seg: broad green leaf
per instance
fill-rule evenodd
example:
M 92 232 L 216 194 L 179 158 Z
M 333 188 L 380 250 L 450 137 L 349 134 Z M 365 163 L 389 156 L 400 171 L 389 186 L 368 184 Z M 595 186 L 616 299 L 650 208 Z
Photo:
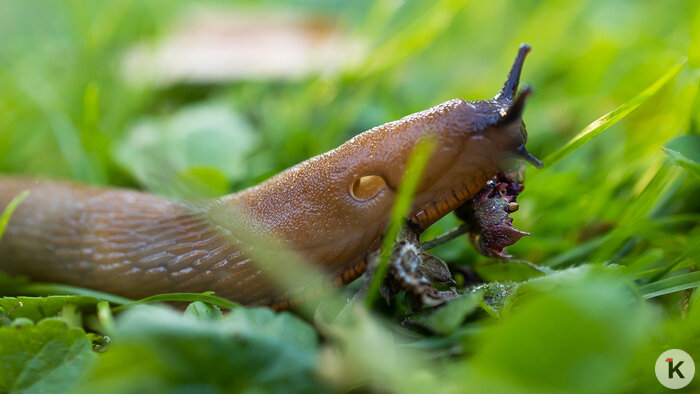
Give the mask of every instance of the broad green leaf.
M 69 327 L 63 320 L 52 318 L 41 320 L 36 326 L 25 319 L 18 325 L 0 327 L 0 391 L 23 393 L 61 393 L 71 391 L 79 379 L 95 362 L 97 357 L 92 351 L 92 345 L 82 329 Z
M 83 312 L 94 312 L 96 309 L 96 305 L 100 300 L 91 296 L 76 295 L 68 296 L 60 295 L 58 296 L 36 297 L 27 297 L 23 296 L 17 297 L 6 297 L 0 298 L 0 317 L 5 316 L 12 320 L 22 317 L 30 319 L 36 322 L 44 318 L 56 316 L 67 305 L 73 305 Z
M 113 153 L 117 162 L 121 165 L 144 186 L 155 192 L 176 197 L 192 198 L 218 196 L 228 191 L 230 181 L 236 181 L 245 176 L 248 169 L 247 158 L 258 143 L 259 138 L 249 123 L 231 108 L 221 104 L 209 103 L 184 107 L 173 115 L 141 120 L 127 132 L 126 139 L 116 144 Z
M 84 392 L 94 392 L 106 387 L 113 393 L 150 392 L 172 392 L 186 388 L 193 392 L 279 392 L 300 393 L 321 391 L 321 387 L 314 377 L 318 346 L 316 334 L 311 326 L 288 313 L 277 313 L 265 308 L 238 308 L 223 318 L 215 321 L 199 319 L 164 307 L 140 306 L 124 312 L 117 320 L 113 343 L 109 350 L 102 355 L 100 363 L 83 387 Z
M 200 301 L 196 301 L 187 306 L 184 314 L 204 320 L 217 320 L 222 318 L 223 314 L 221 310 L 218 306 L 210 304 L 205 303 Z
M 230 191 L 230 185 L 224 174 L 214 168 L 202 167 L 192 167 L 181 171 L 176 174 L 177 182 L 181 184 L 183 188 L 200 198 L 214 198 L 219 197 Z
M 527 297 L 518 297 L 510 311 L 478 338 L 478 348 L 467 369 L 460 368 L 463 383 L 476 392 L 502 392 L 543 393 L 566 392 L 571 393 L 614 392 L 620 389 L 619 382 L 628 381 L 629 370 L 637 365 L 636 351 L 653 331 L 654 321 L 641 305 L 630 301 L 626 280 L 612 275 L 574 270 L 561 285 L 552 281 L 540 291 L 529 293 Z
M 490 315 L 497 318 L 501 316 L 502 312 L 507 311 L 513 298 L 517 293 L 518 289 L 521 285 L 521 283 L 510 281 L 506 281 L 504 282 L 492 282 L 473 287 L 469 289 L 469 293 L 481 293 L 481 298 L 480 307 Z
M 576 136 L 561 148 L 552 153 L 543 160 L 549 167 L 563 158 L 625 117 L 651 97 L 683 68 L 686 62 L 686 59 L 681 59 L 663 75 L 651 85 L 631 100 L 599 118 L 587 126 Z
M 477 292 L 460 296 L 450 301 L 445 305 L 435 310 L 428 310 L 409 319 L 410 323 L 426 328 L 438 334 L 445 335 L 452 333 L 459 327 L 466 317 L 477 309 L 481 300 L 481 293 Z
M 398 347 L 396 341 L 400 340 L 396 333 L 388 330 L 385 323 L 371 315 L 369 311 L 360 302 L 351 307 L 346 319 L 333 325 L 325 325 L 322 319 L 316 319 L 316 325 L 327 340 L 324 344 L 317 373 L 329 381 L 334 382 L 344 392 L 360 387 L 373 388 L 376 392 L 392 391 L 400 393 L 433 393 L 445 390 L 442 379 L 432 371 L 433 367 L 438 368 L 444 364 L 430 362 L 427 355 L 409 347 Z M 406 371 L 414 371 L 407 375 Z

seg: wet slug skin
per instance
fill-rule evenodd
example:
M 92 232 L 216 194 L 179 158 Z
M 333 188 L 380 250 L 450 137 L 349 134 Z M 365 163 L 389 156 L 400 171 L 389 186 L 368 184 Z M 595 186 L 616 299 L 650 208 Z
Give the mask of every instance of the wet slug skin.
M 477 194 L 489 179 L 498 173 L 507 158 L 517 156 L 540 168 L 542 164 L 525 150 L 527 135 L 521 116 L 530 88 L 523 89 L 518 95 L 518 85 L 523 62 L 530 46 L 522 45 L 503 88 L 493 99 L 474 101 L 455 99 L 364 132 L 333 150 L 305 161 L 256 186 L 197 206 L 141 192 L 90 187 L 67 183 L 14 178 L 0 178 L 0 207 L 6 206 L 13 197 L 25 189 L 31 192 L 15 212 L 0 244 L 0 270 L 15 275 L 26 275 L 35 280 L 57 282 L 92 288 L 132 298 L 139 298 L 159 293 L 213 291 L 218 295 L 243 303 L 285 307 L 289 297 L 268 282 L 265 271 L 274 268 L 274 264 L 258 264 L 249 258 L 244 241 L 246 231 L 272 237 L 323 269 L 334 284 L 347 283 L 363 273 L 368 255 L 379 247 L 408 158 L 417 141 L 425 136 L 435 139 L 436 145 L 425 168 L 409 219 L 426 228 Z M 239 211 L 245 215 L 245 222 L 226 220 Z

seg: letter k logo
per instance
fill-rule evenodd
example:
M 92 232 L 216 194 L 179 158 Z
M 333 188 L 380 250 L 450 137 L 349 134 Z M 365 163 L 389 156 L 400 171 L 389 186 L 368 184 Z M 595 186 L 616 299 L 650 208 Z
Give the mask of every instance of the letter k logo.
M 684 376 L 679 369 L 679 367 L 685 362 L 683 361 L 679 361 L 674 367 L 673 362 L 673 358 L 666 358 L 666 362 L 668 363 L 668 369 L 669 379 L 671 379 L 675 376 L 673 376 L 674 372 L 677 373 L 680 378 L 682 379 L 686 378 Z

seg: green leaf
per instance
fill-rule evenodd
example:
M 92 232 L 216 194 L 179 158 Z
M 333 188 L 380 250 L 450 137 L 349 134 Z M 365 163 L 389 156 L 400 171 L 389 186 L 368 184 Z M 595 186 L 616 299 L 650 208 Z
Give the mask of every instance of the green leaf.
M 83 312 L 94 312 L 97 304 L 100 300 L 93 297 L 78 295 L 72 296 L 63 296 L 29 297 L 24 296 L 14 297 L 6 297 L 0 298 L 0 316 L 6 316 L 12 320 L 22 317 L 30 319 L 36 322 L 44 318 L 56 316 L 67 305 L 73 305 Z
M 13 198 L 10 202 L 5 208 L 0 216 L 0 240 L 1 240 L 5 230 L 10 218 L 14 211 L 21 202 L 23 200 L 29 195 L 29 191 L 25 190 Z
M 230 191 L 230 185 L 224 174 L 215 168 L 203 167 L 192 167 L 181 171 L 176 174 L 177 181 L 185 188 L 198 197 L 203 198 L 214 198 L 219 197 Z
M 642 304 L 630 302 L 627 280 L 623 276 L 591 270 L 577 270 L 555 281 L 544 279 L 524 297 L 518 296 L 510 311 L 478 339 L 478 348 L 462 381 L 475 392 L 582 393 L 620 391 L 620 382 L 628 381 L 628 371 L 637 364 L 636 350 L 645 344 L 654 327 L 654 321 Z
M 205 303 L 200 301 L 196 301 L 187 306 L 185 313 L 186 315 L 197 318 L 203 320 L 217 320 L 223 317 L 223 314 L 218 306 L 210 304 Z
M 279 392 L 302 393 L 319 391 L 321 387 L 314 378 L 318 345 L 315 331 L 306 323 L 288 313 L 277 313 L 265 308 L 237 308 L 219 321 L 204 320 L 163 307 L 139 306 L 124 312 L 118 319 L 112 346 L 102 355 L 100 365 L 95 369 L 83 388 L 87 392 L 98 392 L 107 386 L 112 393 L 153 392 L 174 392 L 186 388 L 191 392 Z
M 12 392 L 35 393 L 49 392 L 54 393 L 68 392 L 73 388 L 76 382 L 96 360 L 96 355 L 91 351 L 92 345 L 82 329 L 70 328 L 63 320 L 50 318 L 41 321 L 36 326 L 21 319 L 22 324 L 0 327 L 0 391 L 8 390 Z
M 700 272 L 696 271 L 670 277 L 651 283 L 641 286 L 640 291 L 644 298 L 651 298 L 688 289 L 695 288 L 700 286 Z
M 676 63 L 675 65 L 656 81 L 631 100 L 599 118 L 587 126 L 575 137 L 562 147 L 545 158 L 544 162 L 548 165 L 552 165 L 568 155 L 587 142 L 618 122 L 646 101 L 652 96 L 683 68 L 686 62 L 685 57 Z
M 673 162 L 687 170 L 700 179 L 700 135 L 685 135 L 675 138 L 668 142 L 665 146 L 661 148 L 664 152 Z
M 470 293 L 482 293 L 481 298 L 480 307 L 490 315 L 494 317 L 500 317 L 502 312 L 508 309 L 511 301 L 516 294 L 521 283 L 510 281 L 503 282 L 496 282 L 486 283 L 468 289 Z
M 481 293 L 477 292 L 463 295 L 450 301 L 445 305 L 435 310 L 429 310 L 414 316 L 409 319 L 411 323 L 428 329 L 438 334 L 445 335 L 452 333 L 459 327 L 466 317 L 475 311 L 478 307 L 481 300 Z
M 214 103 L 185 106 L 172 115 L 143 119 L 127 132 L 126 139 L 117 143 L 113 153 L 115 160 L 142 184 L 150 190 L 161 194 L 190 199 L 218 196 L 229 191 L 229 181 L 238 181 L 245 177 L 249 167 L 246 161 L 259 141 L 259 136 L 245 118 L 225 105 Z

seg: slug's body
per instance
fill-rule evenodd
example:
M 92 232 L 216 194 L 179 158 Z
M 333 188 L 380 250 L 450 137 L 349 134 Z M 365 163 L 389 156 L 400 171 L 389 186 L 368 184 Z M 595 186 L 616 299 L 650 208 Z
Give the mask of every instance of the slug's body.
M 522 46 L 505 86 L 493 100 L 469 102 L 456 99 L 362 133 L 334 150 L 301 163 L 254 187 L 204 204 L 188 204 L 141 192 L 80 186 L 74 184 L 17 179 L 0 179 L 0 209 L 24 189 L 31 192 L 15 212 L 0 243 L 0 270 L 16 275 L 27 275 L 35 280 L 58 282 L 97 289 L 133 298 L 168 292 L 191 292 L 214 291 L 218 295 L 246 304 L 286 306 L 287 297 L 275 290 L 265 278 L 266 270 L 275 269 L 273 264 L 264 265 L 251 261 L 245 245 L 246 233 L 274 238 L 325 270 L 335 284 L 347 283 L 364 272 L 368 254 L 379 246 L 409 156 L 419 138 L 433 138 L 437 144 L 427 164 L 409 218 L 425 228 L 470 199 L 499 171 L 506 156 L 514 153 L 533 160 L 524 149 L 526 135 L 521 115 L 528 89 L 515 98 L 522 62 L 529 48 Z M 242 214 L 244 221 L 226 220 Z

